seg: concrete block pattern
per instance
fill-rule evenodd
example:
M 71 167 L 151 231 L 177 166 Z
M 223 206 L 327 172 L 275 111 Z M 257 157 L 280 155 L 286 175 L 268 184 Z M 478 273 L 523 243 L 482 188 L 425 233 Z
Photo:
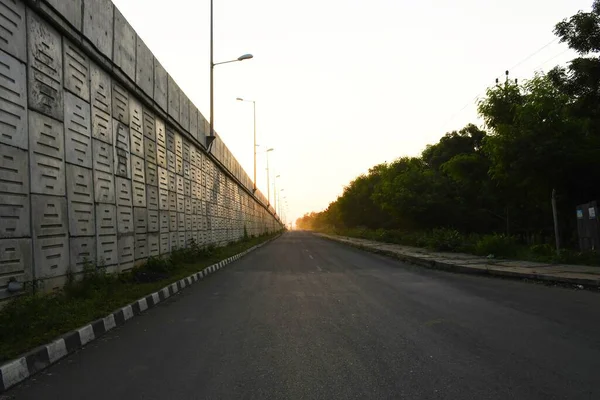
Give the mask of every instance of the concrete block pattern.
M 167 145 L 166 132 L 165 123 L 161 119 L 157 117 L 155 120 L 155 124 L 156 142 L 158 147 L 162 147 L 166 149 Z
M 35 276 L 38 279 L 44 279 L 61 276 L 67 273 L 69 266 L 69 240 L 66 234 L 64 235 L 33 238 L 33 248 Z
M 176 192 L 179 194 L 183 195 L 184 193 L 184 182 L 186 180 L 182 177 L 184 176 L 176 175 Z
M 155 142 L 147 138 L 144 138 L 144 149 L 143 153 L 145 156 L 146 161 L 149 162 L 156 164 L 157 163 L 156 156 L 156 146 Z
M 90 61 L 86 54 L 64 37 L 63 39 L 63 52 L 64 74 L 64 84 L 65 88 L 87 102 L 90 102 Z
M 83 272 L 87 264 L 93 266 L 95 266 L 97 258 L 96 253 L 96 236 L 90 237 L 82 237 L 70 238 L 69 242 L 70 256 L 70 267 L 73 272 Z
M 168 75 L 168 115 L 176 121 L 179 121 L 180 117 L 180 94 L 181 90 L 170 75 Z
M 166 146 L 165 146 L 167 150 L 173 153 L 175 153 L 175 132 L 171 126 L 167 125 L 166 126 Z
M 101 53 L 102 53 L 112 60 L 113 56 L 113 5 L 111 0 L 84 0 L 83 33 Z
M 180 176 L 184 175 L 183 174 L 183 160 L 181 157 L 177 156 L 175 156 L 175 172 Z
M 163 255 L 170 253 L 170 233 L 160 233 L 159 238 L 160 254 Z
M 113 62 L 133 81 L 135 81 L 135 77 L 136 41 L 137 35 L 131 26 L 119 10 L 115 6 L 114 11 L 114 27 Z
M 177 244 L 179 249 L 183 249 L 187 247 L 186 238 L 186 232 L 184 231 L 179 231 L 177 234 Z
M 15 279 L 20 282 L 31 280 L 32 252 L 32 239 L 0 239 L 0 287 L 6 286 L 10 279 Z M 5 297 L 0 290 L 0 298 Z
M 192 213 L 192 201 L 191 197 L 187 196 L 184 196 L 184 212 L 187 214 L 191 215 Z
M 177 212 L 178 211 L 169 211 L 169 231 L 172 232 L 176 233 L 178 229 Z
M 134 233 L 134 216 L 132 207 L 117 206 L 117 233 L 120 235 L 125 235 Z
M 65 140 L 65 152 L 66 162 L 90 168 L 92 168 L 92 158 L 90 108 L 89 104 L 72 94 L 67 92 L 65 95 L 64 116 Z
M 193 230 L 192 227 L 193 226 L 192 221 L 192 215 L 186 214 L 185 215 L 185 229 L 184 229 L 187 233 L 187 231 L 191 231 Z
M 114 169 L 113 152 L 113 146 L 97 139 L 92 139 L 93 164 L 92 162 L 93 169 L 104 172 L 112 174 Z
M 167 170 L 166 169 L 159 166 L 158 168 L 157 166 L 158 178 L 158 187 L 161 189 L 168 190 L 169 188 L 169 174 Z
M 26 81 L 26 65 L 9 56 L 3 56 L 0 65 L 0 110 L 4 110 L 0 114 L 0 144 L 6 144 L 28 150 L 28 129 Z M 15 18 L 14 14 L 3 11 L 1 5 L 0 7 L 0 49 L 4 43 L 2 40 L 4 33 L 2 29 L 5 17 L 4 12 Z M 4 2 L 9 0 L 0 0 L 0 5 Z
M 67 201 L 66 197 L 62 197 L 42 195 L 31 195 L 31 208 L 36 211 L 32 213 L 32 224 L 34 237 L 38 237 L 62 235 L 66 235 L 68 231 L 68 222 Z
M 158 257 L 160 254 L 160 239 L 159 234 L 155 233 L 149 233 L 147 236 L 147 249 L 148 249 L 147 253 L 148 257 Z
M 175 172 L 176 170 L 176 158 L 175 154 L 171 151 L 167 150 L 167 169 L 171 172 Z
M 146 192 L 147 198 L 146 205 L 149 210 L 158 210 L 159 208 L 159 199 L 158 188 L 155 186 L 146 185 Z
M 177 212 L 184 213 L 185 211 L 185 204 L 184 195 L 182 194 L 177 193 L 176 196 L 176 208 Z
M 151 111 L 144 107 L 143 110 L 143 133 L 145 138 L 153 142 L 156 142 L 156 137 L 155 116 Z
M 145 164 L 144 159 L 135 155 L 131 155 L 132 180 L 135 182 L 139 182 L 145 184 Z
M 165 189 L 159 188 L 159 193 L 158 197 L 159 201 L 159 210 L 169 210 L 169 193 L 167 189 Z
M 96 109 L 103 111 L 106 114 L 110 115 L 112 111 L 112 102 L 111 79 L 108 73 L 107 73 L 97 65 L 91 61 L 90 66 L 90 82 L 91 106 Z
M 128 269 L 133 267 L 134 256 L 135 240 L 134 236 L 123 236 L 118 238 L 118 251 L 119 269 L 121 270 Z
M 186 228 L 185 222 L 186 218 L 185 213 L 182 212 L 178 212 L 177 215 L 177 231 L 180 232 L 182 231 L 185 232 Z
M 113 129 L 115 153 L 115 174 L 121 177 L 130 178 L 131 176 L 130 166 L 129 137 L 129 128 L 119 121 L 113 119 Z
M 183 156 L 183 139 L 182 135 L 177 132 L 174 132 L 173 134 L 174 146 L 174 150 L 172 150 L 175 154 L 178 157 L 182 158 Z
M 167 152 L 165 148 L 161 146 L 157 145 L 156 150 L 156 161 L 157 165 L 163 168 L 167 168 Z
M 115 205 L 109 204 L 96 204 L 96 233 L 98 236 L 107 235 L 116 235 L 117 231 L 117 218 L 116 209 Z
M 96 260 L 96 265 L 99 267 L 106 267 L 118 264 L 118 243 L 116 234 L 114 235 L 106 235 L 98 236 L 96 242 L 97 245 L 96 250 L 97 257 Z
M 142 106 L 140 102 L 133 97 L 130 97 L 129 100 L 130 129 L 142 133 L 143 131 L 143 115 Z
M 168 108 L 167 93 L 168 95 L 168 74 L 164 68 L 156 58 L 154 58 L 154 84 L 153 99 L 162 110 L 166 112 Z
M 25 7 L 23 2 L 18 0 L 0 0 L 0 49 L 23 62 L 27 62 L 26 39 L 26 28 Z
M 125 126 L 129 126 L 129 95 L 127 91 L 119 85 L 113 81 L 112 88 L 112 117 L 117 120 L 124 124 Z
M 158 173 L 156 164 L 146 161 L 145 164 L 146 165 L 145 170 L 145 174 L 146 184 L 149 185 L 154 186 L 158 186 Z
M 191 196 L 191 182 L 189 179 L 183 178 L 183 187 L 184 191 L 183 192 L 185 196 Z
M 133 195 L 133 205 L 137 207 L 146 207 L 146 185 L 143 183 L 133 181 L 132 183 Z
M 80 32 L 82 28 L 82 0 L 47 0 L 50 5 L 57 11 L 74 27 Z
M 153 97 L 154 81 L 154 57 L 149 49 L 140 37 L 136 35 L 136 55 L 135 59 L 136 63 L 136 71 L 135 82 L 143 91 L 147 95 L 152 98 Z
M 168 171 L 168 190 L 173 192 L 177 192 L 177 176 L 174 172 L 170 171 Z
M 134 230 L 136 234 L 147 233 L 148 229 L 148 213 L 146 208 L 142 207 L 134 207 Z
M 30 110 L 29 115 L 29 135 L 31 190 L 34 193 L 61 195 L 65 195 L 65 175 L 64 152 L 64 132 L 63 124 L 36 112 Z
M 159 211 L 157 210 L 148 210 L 147 213 L 147 230 L 149 233 L 154 232 L 159 232 L 160 230 Z
M 176 231 L 169 233 L 169 241 L 170 251 L 172 252 L 180 248 L 178 242 L 178 235 Z
M 92 137 L 107 143 L 112 144 L 113 140 L 113 124 L 111 120 L 110 114 L 96 108 L 92 107 L 91 111 L 92 115 Z
M 148 251 L 147 234 L 136 234 L 135 237 L 135 260 L 144 259 L 148 257 Z
M 113 174 L 97 170 L 93 170 L 94 184 L 95 203 L 104 203 L 115 204 L 115 185 L 114 178 L 115 178 Z
M 27 37 L 28 65 L 28 104 L 30 108 L 59 120 L 63 120 L 63 91 L 62 40 L 57 31 L 33 12 L 28 12 L 27 17 L 27 23 L 28 33 Z
M 115 180 L 116 204 L 120 206 L 132 207 L 132 185 L 131 181 L 125 178 L 120 177 L 116 177 Z
M 163 210 L 159 211 L 159 231 L 162 233 L 169 232 L 170 230 L 170 215 L 169 211 L 161 211 Z
M 67 194 L 69 222 L 69 232 L 71 236 L 86 236 L 95 234 L 95 224 L 94 201 L 92 170 L 74 165 L 67 165 Z

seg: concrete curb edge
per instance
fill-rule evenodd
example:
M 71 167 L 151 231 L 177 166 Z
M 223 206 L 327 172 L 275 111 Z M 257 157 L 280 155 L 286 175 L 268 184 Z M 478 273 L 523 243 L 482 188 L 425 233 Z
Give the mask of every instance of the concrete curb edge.
M 527 274 L 510 271 L 503 271 L 495 269 L 486 269 L 470 267 L 456 264 L 449 262 L 444 262 L 437 260 L 428 260 L 413 256 L 396 253 L 392 251 L 374 248 L 356 243 L 352 243 L 335 237 L 317 234 L 319 237 L 347 245 L 374 253 L 391 257 L 410 264 L 416 265 L 430 269 L 435 269 L 458 273 L 493 276 L 516 279 L 526 279 L 554 283 L 581 285 L 595 288 L 599 287 L 599 282 L 595 280 L 582 278 L 558 277 L 548 275 L 533 273 L 527 273 Z
M 82 348 L 89 343 L 97 339 L 112 329 L 124 325 L 127 321 L 162 302 L 187 287 L 193 284 L 253 251 L 273 241 L 281 236 L 281 234 L 273 238 L 250 248 L 242 252 L 220 261 L 184 278 L 170 284 L 155 292 L 126 305 L 106 316 L 98 319 L 84 326 L 66 333 L 50 343 L 40 346 L 12 360 L 0 365 L 0 394 L 50 366 L 70 354 Z

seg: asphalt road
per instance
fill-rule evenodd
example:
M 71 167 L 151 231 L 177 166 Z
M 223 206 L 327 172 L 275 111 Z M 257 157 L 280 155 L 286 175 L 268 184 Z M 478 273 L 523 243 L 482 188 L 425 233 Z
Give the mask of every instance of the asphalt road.
M 291 232 L 252 253 L 118 329 L 3 395 L 7 398 L 26 399 L 462 399 L 600 399 L 600 294 L 592 292 L 544 286 L 517 281 L 445 273 L 415 267 L 299 232 Z

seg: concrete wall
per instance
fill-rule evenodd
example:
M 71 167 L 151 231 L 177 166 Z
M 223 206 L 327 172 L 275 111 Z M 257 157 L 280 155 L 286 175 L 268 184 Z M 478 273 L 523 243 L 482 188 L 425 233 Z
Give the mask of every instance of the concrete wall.
M 218 137 L 210 154 L 204 149 L 208 122 L 163 67 L 110 0 L 0 0 L 0 299 L 8 297 L 7 284 L 12 279 L 22 282 L 36 281 L 46 291 L 62 286 L 67 271 L 80 272 L 86 260 L 113 271 L 127 270 L 151 256 L 158 256 L 188 245 L 192 239 L 200 244 L 223 244 L 243 236 L 245 227 L 249 235 L 279 229 L 279 224 L 261 193 L 252 194 L 252 181 Z

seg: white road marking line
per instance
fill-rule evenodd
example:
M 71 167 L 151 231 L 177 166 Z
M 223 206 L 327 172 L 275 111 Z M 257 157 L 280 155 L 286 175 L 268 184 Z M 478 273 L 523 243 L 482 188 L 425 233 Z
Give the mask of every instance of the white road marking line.
M 321 272 L 322 272 L 322 268 L 318 265 L 316 265 L 317 269 Z
M 312 255 L 309 254 L 309 257 L 312 259 L 314 259 Z

